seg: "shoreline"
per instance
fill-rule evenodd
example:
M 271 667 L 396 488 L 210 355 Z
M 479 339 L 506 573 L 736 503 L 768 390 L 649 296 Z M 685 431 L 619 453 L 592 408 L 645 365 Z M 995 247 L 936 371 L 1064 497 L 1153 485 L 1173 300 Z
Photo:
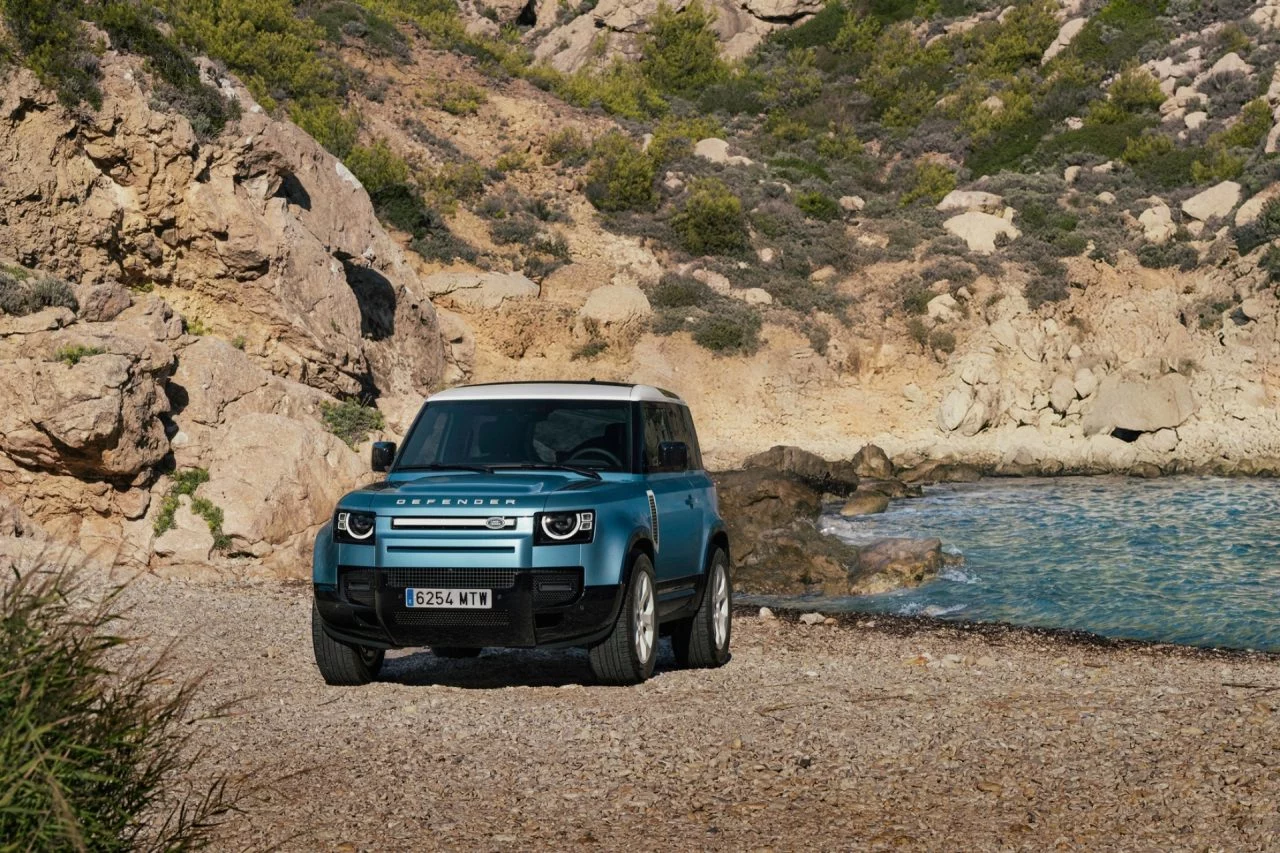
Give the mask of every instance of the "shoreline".
M 846 630 L 874 633 L 896 638 L 927 634 L 942 638 L 975 638 L 1003 645 L 1001 641 L 1038 640 L 1075 648 L 1122 652 L 1146 652 L 1177 658 L 1280 663 L 1280 652 L 1226 647 L 1196 646 L 1159 641 L 1111 637 L 1080 629 L 1042 627 L 995 621 L 949 620 L 923 614 L 908 615 L 865 611 L 837 611 L 825 612 L 820 609 L 785 605 L 767 605 L 778 620 L 798 624 L 801 614 L 816 612 L 835 620 L 836 625 Z M 741 603 L 735 598 L 734 615 L 758 619 L 759 605 Z

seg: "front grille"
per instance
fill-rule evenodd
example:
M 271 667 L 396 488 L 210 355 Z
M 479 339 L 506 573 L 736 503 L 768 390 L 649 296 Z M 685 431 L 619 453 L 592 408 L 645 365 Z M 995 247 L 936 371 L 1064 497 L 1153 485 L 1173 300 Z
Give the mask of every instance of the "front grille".
M 387 585 L 391 587 L 407 588 L 478 589 L 505 590 L 514 587 L 517 571 L 504 569 L 440 568 L 410 568 L 408 569 L 389 569 L 385 572 Z
M 533 571 L 533 604 L 535 608 L 553 607 L 569 604 L 577 598 L 582 588 L 582 573 L 580 569 Z
M 504 627 L 509 625 L 510 615 L 505 611 L 476 611 L 404 610 L 394 613 L 395 624 L 406 626 L 445 627 Z
M 375 606 L 375 576 L 373 570 L 363 569 L 345 571 L 343 575 L 343 597 L 352 603 L 369 607 Z

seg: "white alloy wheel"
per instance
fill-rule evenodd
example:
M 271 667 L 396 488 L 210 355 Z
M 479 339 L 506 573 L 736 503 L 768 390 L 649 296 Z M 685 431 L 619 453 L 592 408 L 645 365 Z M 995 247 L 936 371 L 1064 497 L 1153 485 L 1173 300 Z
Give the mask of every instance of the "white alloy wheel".
M 656 626 L 655 605 L 652 581 L 648 574 L 643 573 L 638 576 L 634 597 L 633 638 L 636 655 L 639 661 L 646 664 L 653 654 L 656 636 Z
M 713 613 L 714 639 L 716 648 L 721 650 L 725 647 L 728 635 L 730 615 L 730 601 L 728 580 L 725 568 L 720 562 L 715 562 L 713 569 L 714 573 L 713 584 Z

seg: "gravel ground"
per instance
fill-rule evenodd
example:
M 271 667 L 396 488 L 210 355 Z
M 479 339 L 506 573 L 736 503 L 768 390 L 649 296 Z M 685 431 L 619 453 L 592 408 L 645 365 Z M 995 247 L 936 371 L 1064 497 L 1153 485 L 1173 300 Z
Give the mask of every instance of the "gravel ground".
M 308 632 L 309 589 L 303 585 L 194 583 L 142 577 L 126 595 L 155 648 L 176 638 L 175 673 L 208 671 L 201 706 L 240 699 L 233 713 L 193 728 L 213 767 L 250 775 L 261 791 L 224 829 L 218 848 L 370 850 L 563 848 L 892 849 L 1280 850 L 1280 658 L 1129 645 L 1118 646 L 1016 630 L 967 630 L 864 617 L 813 627 L 738 614 L 731 663 L 717 671 L 677 671 L 666 649 L 655 678 L 639 688 L 592 687 L 584 653 L 496 651 L 472 661 L 440 661 L 425 651 L 392 653 L 380 682 L 357 690 L 325 687 L 313 666 Z

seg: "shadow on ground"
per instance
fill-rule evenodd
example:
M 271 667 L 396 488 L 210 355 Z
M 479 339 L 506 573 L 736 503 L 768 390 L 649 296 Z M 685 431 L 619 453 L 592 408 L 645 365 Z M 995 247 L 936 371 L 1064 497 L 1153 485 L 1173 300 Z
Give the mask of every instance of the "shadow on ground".
M 586 652 L 581 649 L 572 648 L 557 650 L 486 649 L 480 657 L 471 659 L 441 659 L 425 649 L 389 653 L 377 680 L 409 686 L 443 685 L 463 688 L 486 689 L 521 686 L 539 686 L 592 685 L 596 683 L 589 667 Z M 668 640 L 660 645 L 654 678 L 677 668 Z

